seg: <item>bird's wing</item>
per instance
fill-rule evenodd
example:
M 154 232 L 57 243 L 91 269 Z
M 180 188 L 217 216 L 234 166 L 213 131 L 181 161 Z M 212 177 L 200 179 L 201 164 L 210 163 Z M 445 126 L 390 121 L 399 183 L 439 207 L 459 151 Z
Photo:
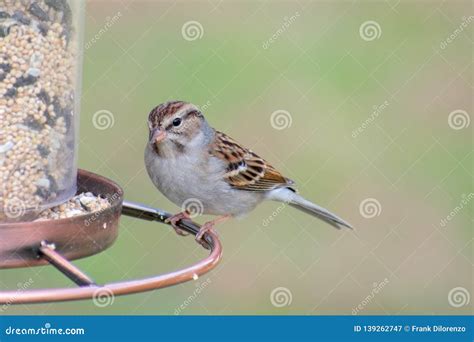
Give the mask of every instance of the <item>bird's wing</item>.
M 210 149 L 211 155 L 226 162 L 228 166 L 224 175 L 224 180 L 234 188 L 247 191 L 264 192 L 278 188 L 291 186 L 295 182 L 285 177 L 272 166 L 263 159 L 250 150 L 243 147 L 233 139 L 221 132 L 216 131 L 216 137 Z

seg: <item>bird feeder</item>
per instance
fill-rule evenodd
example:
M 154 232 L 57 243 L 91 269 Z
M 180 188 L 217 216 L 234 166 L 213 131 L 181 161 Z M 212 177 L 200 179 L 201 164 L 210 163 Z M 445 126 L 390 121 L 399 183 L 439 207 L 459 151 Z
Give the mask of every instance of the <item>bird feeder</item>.
M 103 294 L 120 295 L 149 291 L 192 280 L 214 268 L 220 260 L 222 250 L 218 237 L 211 232 L 205 235 L 203 245 L 211 251 L 208 257 L 187 268 L 150 278 L 100 285 L 70 262 L 75 259 L 92 256 L 110 247 L 118 236 L 118 228 L 121 215 L 163 223 L 171 214 L 139 204 L 124 201 L 122 188 L 109 179 L 77 168 L 77 137 L 80 109 L 80 102 L 84 1 L 50 0 L 0 0 L 0 269 L 26 267 L 52 265 L 79 286 L 74 288 L 60 288 L 0 291 L 0 304 L 10 304 L 48 302 L 94 298 Z M 58 213 L 56 217 L 44 216 L 45 211 L 64 206 L 78 194 L 90 194 L 108 203 L 105 207 L 94 210 L 86 206 L 84 213 Z M 186 232 L 196 235 L 201 227 L 191 221 L 184 220 L 178 225 Z

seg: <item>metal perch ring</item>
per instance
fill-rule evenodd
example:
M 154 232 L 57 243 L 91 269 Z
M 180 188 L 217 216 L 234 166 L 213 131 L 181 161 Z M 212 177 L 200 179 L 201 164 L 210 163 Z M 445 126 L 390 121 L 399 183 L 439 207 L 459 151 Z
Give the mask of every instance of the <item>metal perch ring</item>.
M 112 198 L 112 206 L 99 215 L 93 213 L 80 217 L 68 219 L 34 222 L 24 222 L 8 224 L 0 224 L 0 268 L 24 267 L 50 264 L 80 286 L 76 288 L 59 288 L 16 291 L 0 291 L 0 304 L 21 304 L 55 302 L 96 298 L 105 293 L 109 296 L 117 296 L 145 292 L 175 285 L 195 279 L 216 267 L 222 257 L 222 248 L 218 237 L 211 231 L 204 236 L 205 243 L 210 250 L 208 257 L 191 266 L 174 272 L 143 279 L 98 285 L 87 275 L 70 262 L 71 260 L 95 254 L 109 247 L 114 241 L 118 232 L 118 221 L 121 214 L 141 219 L 163 223 L 171 214 L 139 204 L 123 201 L 123 192 L 120 187 L 108 179 L 80 169 L 78 180 L 79 191 L 89 191 Z M 183 220 L 178 224 L 181 229 L 193 235 L 198 233 L 200 226 L 191 221 Z M 71 231 L 77 232 L 71 240 Z

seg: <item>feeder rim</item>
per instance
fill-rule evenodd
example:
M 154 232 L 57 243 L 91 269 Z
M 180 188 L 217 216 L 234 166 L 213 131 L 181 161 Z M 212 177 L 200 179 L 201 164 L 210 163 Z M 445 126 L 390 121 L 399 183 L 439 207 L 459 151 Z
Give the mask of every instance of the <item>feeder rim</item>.
M 207 257 L 192 265 L 183 269 L 160 275 L 142 279 L 125 281 L 102 285 L 98 285 L 89 277 L 54 249 L 54 241 L 38 241 L 38 258 L 43 259 L 56 268 L 80 286 L 76 288 L 58 288 L 15 291 L 0 291 L 0 303 L 8 305 L 57 302 L 90 299 L 99 301 L 103 298 L 108 298 L 118 296 L 145 292 L 167 287 L 194 280 L 215 268 L 222 258 L 222 248 L 219 238 L 212 230 L 204 235 L 205 245 L 211 251 Z M 165 220 L 172 215 L 164 211 L 133 202 L 124 201 L 122 207 L 122 214 L 140 219 L 168 224 Z M 178 227 L 195 236 L 200 229 L 199 225 L 189 220 L 183 220 L 178 223 Z

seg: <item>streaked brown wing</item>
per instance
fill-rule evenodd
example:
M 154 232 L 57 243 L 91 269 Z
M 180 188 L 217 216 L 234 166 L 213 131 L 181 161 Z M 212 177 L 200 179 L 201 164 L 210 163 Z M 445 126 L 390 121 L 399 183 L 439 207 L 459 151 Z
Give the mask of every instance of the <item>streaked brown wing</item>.
M 210 152 L 213 156 L 225 161 L 228 165 L 224 178 L 232 187 L 248 191 L 264 192 L 281 187 L 291 186 L 294 182 L 286 178 L 273 167 L 253 152 L 241 146 L 233 139 L 221 132 L 216 131 L 216 138 Z

